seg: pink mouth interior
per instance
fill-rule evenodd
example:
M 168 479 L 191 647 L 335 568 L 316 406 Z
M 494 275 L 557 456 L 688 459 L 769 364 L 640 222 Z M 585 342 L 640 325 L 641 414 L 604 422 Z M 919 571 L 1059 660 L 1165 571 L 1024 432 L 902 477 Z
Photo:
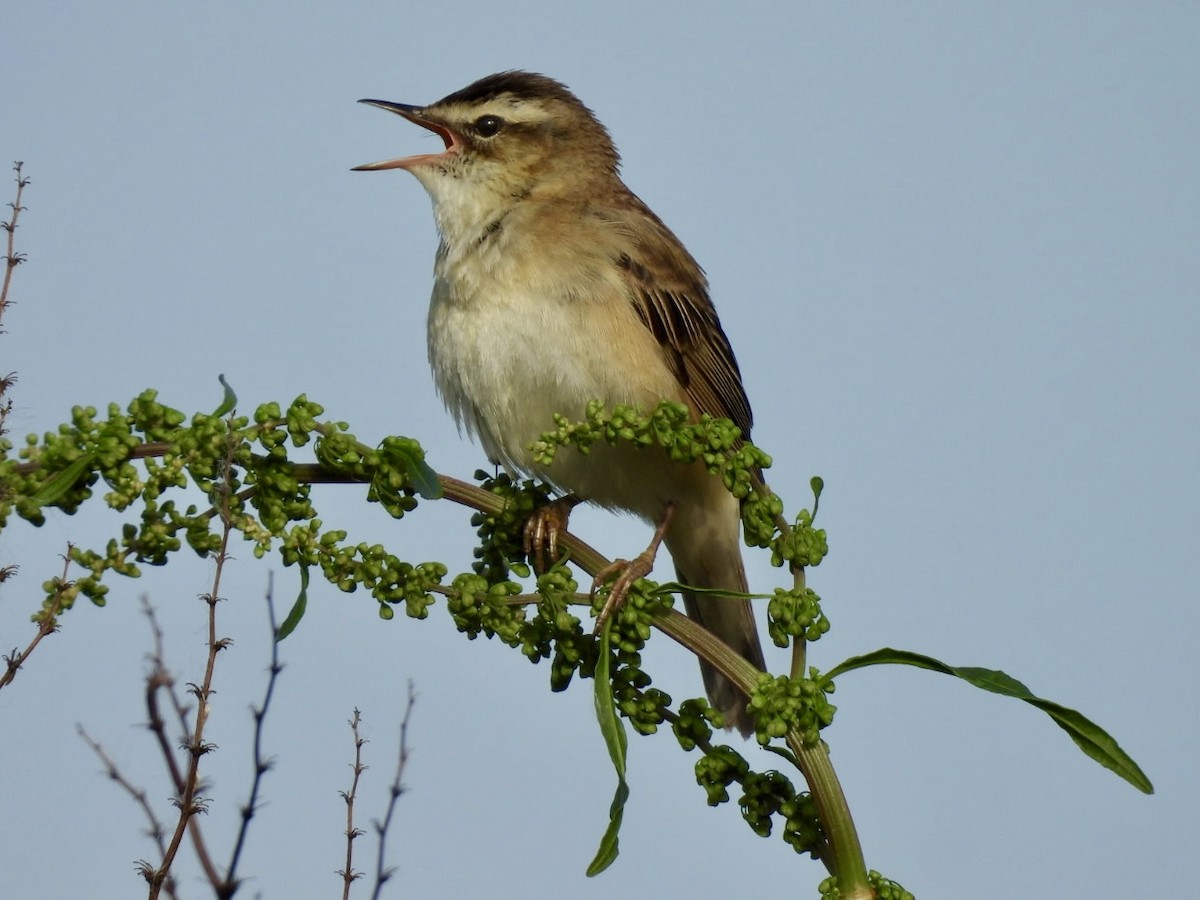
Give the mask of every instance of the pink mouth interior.
M 376 171 L 399 168 L 407 169 L 413 166 L 443 158 L 446 154 L 455 150 L 459 143 L 456 139 L 454 132 L 442 125 L 412 116 L 405 115 L 409 120 L 438 135 L 444 143 L 444 149 L 442 153 L 421 154 L 377 162 L 355 167 L 359 171 Z
M 417 121 L 418 124 L 435 133 L 441 138 L 444 144 L 444 150 L 448 151 L 456 145 L 454 134 L 448 129 L 434 123 L 422 121 Z

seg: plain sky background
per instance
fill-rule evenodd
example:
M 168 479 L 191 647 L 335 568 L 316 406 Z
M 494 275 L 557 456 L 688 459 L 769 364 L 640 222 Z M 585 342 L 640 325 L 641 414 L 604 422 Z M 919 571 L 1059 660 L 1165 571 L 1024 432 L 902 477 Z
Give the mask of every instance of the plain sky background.
M 0 162 L 24 159 L 29 186 L 0 370 L 17 372 L 12 436 L 55 428 L 74 404 L 125 404 L 146 386 L 186 412 L 215 408 L 224 372 L 246 409 L 306 392 L 370 443 L 394 432 L 419 437 L 438 470 L 467 478 L 484 460 L 439 407 L 425 363 L 424 319 L 436 238 L 426 194 L 406 173 L 350 173 L 355 164 L 435 148 L 437 139 L 356 99 L 430 102 L 491 71 L 524 67 L 563 79 L 608 124 L 625 159 L 624 177 L 703 262 L 756 411 L 756 441 L 775 456 L 771 480 L 793 511 L 806 504 L 811 474 L 827 480 L 820 513 L 833 553 L 811 576 L 835 628 L 810 654 L 818 667 L 889 644 L 1006 672 L 1107 727 L 1156 784 L 1149 798 L 1091 762 L 1038 711 L 917 669 L 873 669 L 841 678 L 830 742 L 870 864 L 927 900 L 1184 896 L 1195 889 L 1198 716 L 1200 417 L 1200 6 L 1183 3 L 453 3 L 34 3 L 6 2 L 0 39 Z M 824 870 L 778 841 L 754 838 L 732 805 L 710 811 L 674 738 L 633 739 L 621 859 L 597 880 L 583 874 L 605 824 L 613 777 L 591 711 L 590 685 L 552 696 L 547 671 L 498 645 L 463 640 L 439 605 L 427 621 L 379 621 L 373 600 L 317 584 L 302 628 L 280 648 L 286 664 L 264 738 L 279 767 L 267 777 L 244 864 L 247 897 L 339 897 L 352 708 L 364 711 L 369 770 L 360 790 L 360 825 L 381 814 L 408 680 L 417 684 L 407 785 L 392 832 L 393 898 L 814 896 Z M 168 815 L 166 782 L 142 722 L 141 683 L 149 637 L 137 601 L 146 592 L 158 607 L 179 681 L 200 680 L 211 562 L 186 557 L 137 581 L 114 579 L 107 609 L 79 605 L 0 699 L 0 880 L 6 898 L 140 897 L 133 861 L 152 855 L 139 814 L 74 733 L 81 721 Z M 250 780 L 249 706 L 260 699 L 268 651 L 263 594 L 272 567 L 283 606 L 295 592 L 295 573 L 242 552 L 229 568 L 220 625 L 236 641 L 217 671 L 208 837 L 221 860 Z M 35 529 L 18 520 L 0 538 L 0 558 L 22 569 L 0 592 L 0 646 L 24 646 L 43 580 L 59 571 L 66 541 L 99 547 L 123 520 L 100 508 Z M 399 524 L 363 504 L 359 487 L 329 487 L 316 493 L 323 518 L 408 558 L 468 569 L 473 536 L 463 509 L 434 503 Z M 589 510 L 575 524 L 609 556 L 636 552 L 649 534 L 640 523 Z M 647 649 L 647 667 L 677 700 L 701 691 L 693 661 L 661 637 Z M 768 591 L 781 577 L 761 556 L 748 558 L 752 586 Z M 180 870 L 187 898 L 208 895 L 191 863 Z M 370 838 L 359 846 L 358 867 L 374 865 Z M 746 745 L 755 765 L 777 762 Z

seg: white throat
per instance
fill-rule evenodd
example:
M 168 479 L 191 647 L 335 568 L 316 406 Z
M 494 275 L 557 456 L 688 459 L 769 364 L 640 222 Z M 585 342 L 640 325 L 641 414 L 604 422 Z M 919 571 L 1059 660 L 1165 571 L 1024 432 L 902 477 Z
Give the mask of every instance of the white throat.
M 454 250 L 465 251 L 466 245 L 476 243 L 495 222 L 499 220 L 515 206 L 516 202 L 511 191 L 495 190 L 474 166 L 468 164 L 453 168 L 434 165 L 417 167 L 411 170 L 424 187 L 431 198 L 436 225 L 444 243 Z

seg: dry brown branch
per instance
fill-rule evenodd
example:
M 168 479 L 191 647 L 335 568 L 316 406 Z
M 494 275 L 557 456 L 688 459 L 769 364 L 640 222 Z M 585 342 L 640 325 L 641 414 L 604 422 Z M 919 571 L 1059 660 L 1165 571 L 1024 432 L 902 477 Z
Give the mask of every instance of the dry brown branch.
M 142 596 L 143 611 L 151 627 L 154 649 L 150 657 L 152 671 L 147 675 L 145 696 L 148 718 L 147 727 L 154 735 L 177 798 L 185 792 L 185 776 L 176 759 L 172 743 L 166 732 L 166 724 L 159 709 L 159 695 L 165 692 L 183 737 L 179 743 L 186 745 L 186 735 L 192 730 L 190 722 L 190 708 L 184 704 L 175 688 L 175 679 L 166 666 L 162 631 L 155 612 L 148 599 Z M 189 833 L 196 856 L 210 881 L 214 884 L 223 880 L 212 863 L 198 818 L 189 820 Z M 152 873 L 155 869 L 151 866 L 140 871 Z
M 202 812 L 205 802 L 200 796 L 201 785 L 192 765 L 185 771 L 179 764 L 160 707 L 164 693 L 185 736 L 178 744 L 195 759 L 192 749 L 200 738 L 191 722 L 191 709 L 183 704 L 175 687 L 175 680 L 165 662 L 163 634 L 154 609 L 143 596 L 143 611 L 150 625 L 153 639 L 153 650 L 149 657 L 152 666 L 146 680 L 147 727 L 154 734 L 176 795 L 175 805 L 182 810 L 190 795 L 193 812 Z M 272 640 L 272 654 L 267 687 L 262 705 L 251 708 L 255 719 L 254 759 L 255 773 L 248 802 L 242 809 L 242 820 L 226 874 L 222 876 L 212 862 L 205 843 L 200 821 L 194 814 L 187 819 L 187 828 L 197 858 L 216 897 L 226 900 L 234 896 L 240 886 L 236 871 L 246 839 L 249 822 L 257 808 L 262 777 L 273 765 L 262 753 L 262 730 L 278 676 L 283 667 L 279 661 L 276 643 Z M 168 864 L 171 847 L 166 840 L 166 831 L 149 804 L 145 791 L 136 787 L 125 777 L 99 744 L 81 726 L 77 726 L 79 733 L 105 765 L 106 773 L 138 803 L 150 823 L 149 834 L 157 845 L 161 862 L 156 866 L 144 860 L 137 862 L 137 869 L 152 886 L 158 882 L 164 895 L 173 899 L 176 895 L 176 886 Z M 270 634 L 276 633 L 272 580 L 269 584 L 267 597 Z M 212 613 L 213 605 L 210 601 L 210 656 L 213 632 Z M 192 694 L 203 697 L 203 688 L 192 685 Z
M 354 708 L 353 717 L 349 722 L 354 739 L 355 753 L 354 762 L 352 766 L 353 776 L 350 790 L 341 792 L 347 808 L 347 823 L 345 833 L 347 839 L 345 863 L 344 868 L 336 871 L 343 879 L 343 900 L 348 900 L 352 883 L 362 877 L 363 873 L 354 871 L 352 863 L 354 841 L 365 833 L 354 825 L 354 805 L 360 777 L 367 767 L 362 763 L 362 748 L 366 741 L 360 734 L 359 727 L 361 720 L 360 709 Z
M 22 176 L 22 163 L 18 160 L 14 165 L 17 187 L 15 199 L 9 205 L 13 212 L 8 221 L 0 223 L 0 227 L 7 233 L 4 275 L 0 290 L 0 333 L 4 333 L 3 316 L 9 305 L 8 294 L 13 272 L 18 265 L 25 260 L 25 255 L 15 252 L 15 234 L 20 213 L 24 208 L 21 204 L 23 190 L 30 180 Z M 16 373 L 9 373 L 0 377 L 0 439 L 7 433 L 7 417 L 12 409 L 12 399 L 7 393 L 16 380 Z M 18 667 L 26 654 L 18 655 L 14 652 L 11 657 L 5 657 L 9 667 L 0 683 L 0 688 L 15 678 L 15 668 L 11 668 L 13 662 Z M 0 566 L 0 584 L 15 575 L 18 569 L 16 565 Z M 57 606 L 49 618 L 57 614 Z
M 204 677 L 199 685 L 190 685 L 190 690 L 197 701 L 195 720 L 190 737 L 183 744 L 188 758 L 181 791 L 174 802 L 179 810 L 179 817 L 161 862 L 157 868 L 143 867 L 142 873 L 150 885 L 149 900 L 156 900 L 174 862 L 185 833 L 197 815 L 206 811 L 208 802 L 200 795 L 200 759 L 217 748 L 204 740 L 217 655 L 231 643 L 227 638 L 217 639 L 216 608 L 220 600 L 220 588 L 224 565 L 228 558 L 228 545 L 233 526 L 229 511 L 228 497 L 232 495 L 234 442 L 230 440 L 223 466 L 224 497 L 221 503 L 222 536 L 211 589 L 203 598 L 208 606 L 208 654 Z M 231 897 L 237 886 L 220 876 L 206 853 L 201 854 L 198 846 L 198 856 L 208 879 L 221 896 Z M 192 825 L 194 837 L 198 828 Z
M 273 762 L 263 757 L 262 746 L 263 726 L 267 715 L 277 679 L 283 667 L 278 656 L 277 626 L 273 601 L 273 575 L 268 573 L 267 603 L 271 640 L 271 660 L 267 685 L 262 704 L 251 708 L 255 724 L 253 750 L 254 774 L 249 799 L 241 809 L 242 819 L 227 870 L 225 882 L 231 889 L 229 894 L 221 894 L 218 888 L 218 896 L 231 896 L 238 883 L 236 872 L 248 832 L 249 823 L 258 808 L 258 798 L 263 776 L 273 767 Z
M 0 324 L 2 324 L 3 315 L 9 304 L 8 296 L 13 270 L 26 259 L 25 254 L 15 253 L 15 232 L 18 226 L 19 214 L 26 208 L 21 205 L 23 190 L 29 183 L 29 179 L 22 174 L 23 163 L 17 160 L 12 167 L 16 173 L 17 192 L 14 201 L 8 204 L 12 210 L 12 214 L 8 221 L 0 223 L 0 227 L 7 233 L 5 260 L 6 264 L 2 284 L 0 284 Z
M 99 758 L 105 769 L 105 774 L 131 796 L 146 816 L 149 826 L 146 833 L 155 842 L 161 855 L 166 852 L 165 832 L 149 801 L 145 790 L 137 787 L 125 777 L 98 741 L 91 737 L 82 725 L 77 723 L 76 728 L 77 732 Z M 169 874 L 164 882 L 163 889 L 170 898 L 176 898 L 175 881 Z M 141 860 L 137 865 L 140 871 L 149 864 Z
M 405 790 L 403 778 L 409 755 L 407 735 L 411 714 L 416 697 L 411 679 L 407 686 L 407 698 L 405 712 L 401 722 L 397 769 L 390 790 L 390 797 L 385 816 L 381 823 L 378 819 L 373 823 L 378 836 L 378 849 L 375 884 L 372 894 L 372 900 L 380 900 L 383 886 L 394 874 L 394 868 L 385 868 L 385 847 L 387 835 L 398 799 Z
M 190 708 L 183 704 L 175 688 L 175 679 L 166 666 L 163 644 L 163 633 L 158 623 L 155 611 L 147 598 L 142 596 L 143 609 L 152 630 L 154 650 L 150 657 L 151 670 L 146 679 L 147 728 L 154 734 L 176 794 L 181 795 L 184 789 L 184 776 L 175 758 L 171 742 L 166 733 L 166 726 L 159 708 L 159 692 L 166 693 L 177 718 L 182 734 L 186 735 L 191 729 L 189 720 Z
M 8 295 L 13 273 L 17 265 L 25 261 L 26 256 L 15 251 L 15 233 L 21 211 L 25 209 L 21 203 L 23 192 L 30 180 L 22 175 L 23 162 L 17 161 L 14 165 L 17 188 L 14 201 L 9 204 L 12 214 L 8 221 L 0 222 L 0 226 L 7 234 L 3 280 L 0 284 L 0 333 L 3 333 L 3 317 L 10 303 Z M 6 423 L 7 417 L 12 408 L 11 398 L 7 396 L 7 392 L 16 379 L 15 372 L 0 377 L 0 438 L 7 432 Z M 0 570 L 0 581 L 6 580 L 16 570 L 12 567 L 5 567 Z

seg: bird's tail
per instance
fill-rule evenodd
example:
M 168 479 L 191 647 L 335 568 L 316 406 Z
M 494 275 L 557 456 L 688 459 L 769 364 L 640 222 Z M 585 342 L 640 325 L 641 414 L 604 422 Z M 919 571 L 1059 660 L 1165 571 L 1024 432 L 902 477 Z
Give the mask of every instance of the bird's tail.
M 721 516 L 721 521 L 686 522 L 676 520 L 667 537 L 667 544 L 675 561 L 677 577 L 683 584 L 699 588 L 725 590 L 742 594 L 747 593 L 747 582 L 740 550 L 740 518 L 737 514 L 737 501 L 725 494 L 732 503 L 733 518 L 731 524 L 728 514 Z M 765 670 L 765 660 L 749 599 L 685 592 L 683 596 L 686 613 L 759 669 Z M 743 736 L 748 736 L 754 731 L 754 720 L 747 707 L 748 699 L 733 683 L 715 668 L 701 661 L 701 673 L 710 702 L 723 714 L 728 727 L 736 727 Z

